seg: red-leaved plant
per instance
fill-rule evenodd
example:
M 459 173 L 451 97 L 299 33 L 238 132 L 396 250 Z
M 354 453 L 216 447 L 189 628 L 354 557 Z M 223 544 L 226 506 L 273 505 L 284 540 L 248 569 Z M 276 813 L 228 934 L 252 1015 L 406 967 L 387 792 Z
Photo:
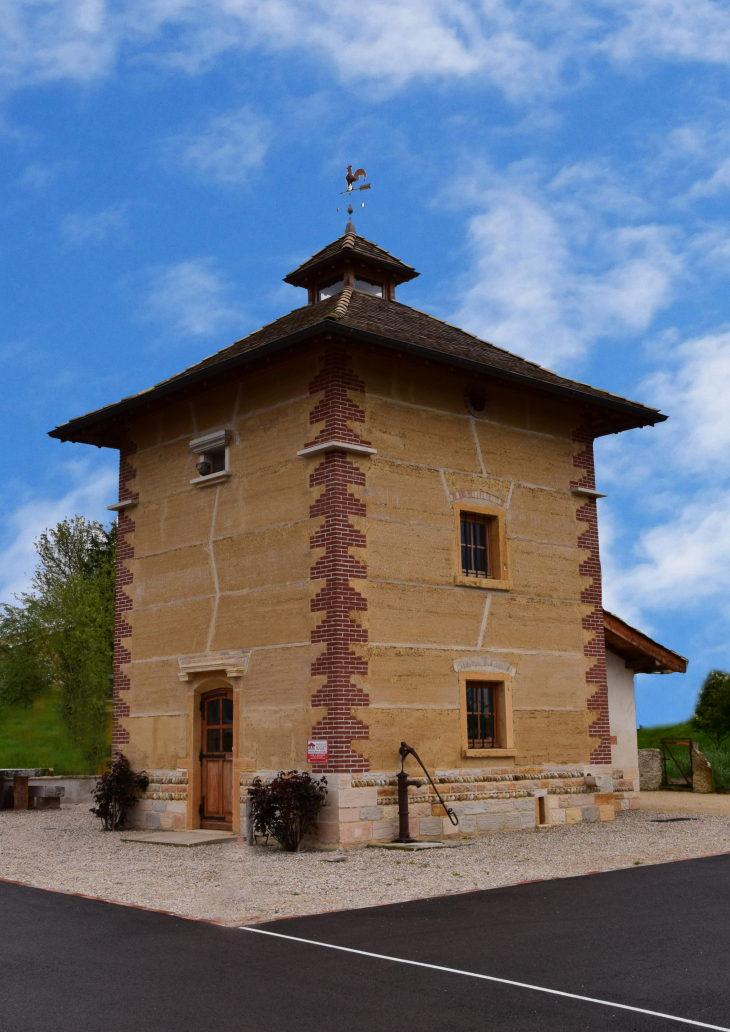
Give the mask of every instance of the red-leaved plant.
M 102 820 L 104 829 L 113 831 L 124 827 L 130 810 L 139 797 L 139 793 L 145 791 L 150 781 L 145 774 L 133 772 L 129 760 L 120 752 L 116 758 L 109 762 L 105 771 L 97 782 L 93 795 L 97 806 L 90 811 Z
M 255 834 L 265 836 L 272 835 L 285 851 L 297 852 L 304 836 L 317 829 L 317 819 L 327 793 L 325 776 L 315 781 L 309 773 L 293 770 L 287 772 L 281 771 L 271 782 L 265 783 L 259 778 L 255 779 L 248 790 L 252 802 L 251 813 Z

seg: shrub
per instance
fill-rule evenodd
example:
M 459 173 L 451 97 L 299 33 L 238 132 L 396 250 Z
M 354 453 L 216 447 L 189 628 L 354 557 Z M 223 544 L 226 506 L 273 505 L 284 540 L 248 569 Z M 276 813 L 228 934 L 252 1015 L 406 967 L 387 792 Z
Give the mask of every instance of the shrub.
M 107 764 L 107 769 L 97 781 L 93 795 L 97 806 L 90 811 L 102 820 L 104 829 L 113 831 L 124 827 L 130 810 L 138 798 L 138 794 L 147 788 L 150 780 L 142 773 L 137 773 L 132 770 L 129 760 L 121 753 Z
M 251 815 L 256 834 L 275 837 L 285 851 L 296 852 L 305 835 L 316 829 L 318 815 L 327 795 L 326 778 L 315 781 L 308 772 L 282 771 L 270 782 L 265 784 L 259 777 L 253 781 L 248 793 L 252 800 Z

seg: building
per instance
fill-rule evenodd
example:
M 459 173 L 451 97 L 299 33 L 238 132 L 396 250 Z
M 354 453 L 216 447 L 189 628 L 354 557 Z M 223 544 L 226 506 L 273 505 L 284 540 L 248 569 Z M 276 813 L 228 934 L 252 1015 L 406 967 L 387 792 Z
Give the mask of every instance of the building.
M 424 836 L 610 818 L 638 796 L 635 748 L 612 753 L 615 729 L 604 636 L 593 441 L 603 435 L 655 424 L 667 418 L 654 409 L 565 378 L 396 301 L 396 289 L 419 274 L 357 233 L 350 221 L 344 234 L 285 278 L 308 292 L 308 303 L 161 384 L 58 427 L 50 436 L 120 450 L 119 529 L 113 744 L 153 778 L 136 818 L 145 827 L 243 827 L 246 785 L 254 775 L 295 768 L 326 772 L 330 791 L 319 832 L 322 843 L 356 844 L 396 833 L 393 778 L 402 739 L 417 749 L 460 816 L 460 829 L 452 829 L 431 794 L 415 789 L 411 801 L 412 833 Z

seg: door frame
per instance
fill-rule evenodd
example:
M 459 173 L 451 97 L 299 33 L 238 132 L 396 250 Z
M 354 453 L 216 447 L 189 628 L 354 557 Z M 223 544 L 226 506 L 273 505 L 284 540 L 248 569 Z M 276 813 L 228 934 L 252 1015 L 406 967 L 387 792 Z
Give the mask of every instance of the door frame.
M 204 810 L 205 797 L 203 795 L 203 761 L 207 751 L 207 742 L 203 740 L 203 727 L 207 727 L 205 712 L 206 703 L 211 696 L 222 699 L 230 698 L 234 712 L 231 727 L 232 738 L 235 739 L 235 700 L 232 688 L 225 686 L 221 686 L 211 689 L 209 688 L 199 693 L 199 717 L 201 737 L 201 745 L 199 755 L 201 786 L 201 797 L 199 805 L 199 818 L 202 827 L 203 822 L 208 822 L 208 830 L 215 830 L 209 826 L 216 823 L 206 816 Z M 231 820 L 231 828 L 226 827 L 222 830 L 232 830 L 233 811 L 236 804 L 236 789 L 233 765 L 233 743 L 232 741 L 231 758 L 225 762 L 230 762 L 231 788 L 230 804 Z M 229 823 L 221 820 L 221 825 Z M 240 797 L 240 787 L 238 793 Z
M 201 820 L 199 811 L 202 793 L 202 766 L 199 759 L 202 743 L 202 722 L 200 708 L 201 696 L 217 689 L 225 689 L 233 692 L 233 777 L 232 832 L 239 832 L 241 827 L 240 808 L 240 743 L 242 684 L 242 677 L 229 677 L 206 673 L 192 677 L 188 684 L 186 724 L 187 756 L 178 760 L 178 767 L 188 770 L 187 814 L 186 827 L 190 830 L 199 829 Z

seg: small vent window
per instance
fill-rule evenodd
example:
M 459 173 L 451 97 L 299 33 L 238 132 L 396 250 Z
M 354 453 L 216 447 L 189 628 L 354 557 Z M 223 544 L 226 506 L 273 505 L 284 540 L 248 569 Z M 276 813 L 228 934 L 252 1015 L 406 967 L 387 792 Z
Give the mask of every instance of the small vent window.
M 319 286 L 317 298 L 320 301 L 332 297 L 341 292 L 344 287 L 344 280 L 341 276 L 340 278 L 333 280 Z
M 383 297 L 383 284 L 380 282 L 355 277 L 355 289 L 377 297 Z
M 226 467 L 226 456 L 225 449 L 221 449 L 206 453 L 201 456 L 201 461 L 196 464 L 197 472 L 202 476 L 207 476 L 216 473 L 225 471 Z

